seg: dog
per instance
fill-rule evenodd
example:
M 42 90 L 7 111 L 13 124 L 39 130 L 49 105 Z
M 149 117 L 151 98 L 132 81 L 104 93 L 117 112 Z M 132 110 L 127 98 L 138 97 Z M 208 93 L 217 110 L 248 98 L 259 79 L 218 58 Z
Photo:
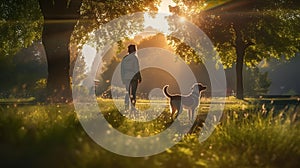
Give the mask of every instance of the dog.
M 169 86 L 170 85 L 166 85 L 163 87 L 163 91 L 166 97 L 168 97 L 170 100 L 170 108 L 172 120 L 176 110 L 177 112 L 177 114 L 175 118 L 182 112 L 183 108 L 188 110 L 188 114 L 190 122 L 191 121 L 193 121 L 194 117 L 195 109 L 198 107 L 199 103 L 199 99 L 201 95 L 201 92 L 205 90 L 206 88 L 206 86 L 205 86 L 200 83 L 196 83 L 192 86 L 191 90 L 192 89 L 191 93 L 187 95 L 178 95 L 180 94 L 170 95 L 167 90 L 167 89 Z

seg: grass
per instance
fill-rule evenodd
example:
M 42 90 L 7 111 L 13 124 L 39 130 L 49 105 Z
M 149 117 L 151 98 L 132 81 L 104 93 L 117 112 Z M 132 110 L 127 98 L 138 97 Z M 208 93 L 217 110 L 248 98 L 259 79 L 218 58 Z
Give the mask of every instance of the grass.
M 12 98 L 6 99 L 0 98 L 0 104 L 3 103 L 1 104 L 14 103 L 29 103 L 34 101 L 35 99 L 34 97 L 31 97 L 27 98 Z
M 133 158 L 118 155 L 110 152 L 102 148 L 90 139 L 81 126 L 76 115 L 72 104 L 42 105 L 24 105 L 20 106 L 13 104 L 4 105 L 0 106 L 0 149 L 1 167 L 122 167 L 217 167 L 300 167 L 300 125 L 297 119 L 299 113 L 299 108 L 292 104 L 282 109 L 277 109 L 270 106 L 260 104 L 256 105 L 230 99 L 226 103 L 224 114 L 220 123 L 212 134 L 206 141 L 199 143 L 197 134 L 186 135 L 181 142 L 164 152 L 154 156 Z M 164 130 L 170 122 L 168 118 L 168 108 L 162 109 L 164 115 L 155 120 L 143 123 L 133 121 L 126 118 L 119 114 L 110 100 L 99 100 L 102 112 L 111 125 L 125 134 L 136 136 L 147 136 L 155 134 Z M 206 109 L 209 104 L 208 98 L 201 105 L 200 110 Z M 138 108 L 143 109 L 147 109 L 149 105 L 141 103 Z

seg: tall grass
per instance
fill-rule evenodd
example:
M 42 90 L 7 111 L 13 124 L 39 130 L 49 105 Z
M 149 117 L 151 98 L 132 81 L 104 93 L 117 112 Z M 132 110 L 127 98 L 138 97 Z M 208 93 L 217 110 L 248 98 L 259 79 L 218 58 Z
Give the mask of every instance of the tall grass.
M 198 142 L 198 138 L 195 134 L 187 136 L 181 143 L 168 150 L 164 157 L 160 158 L 161 166 L 164 167 L 172 166 L 175 167 L 257 167 L 300 167 L 299 157 L 300 159 L 300 124 L 290 119 L 294 117 L 283 117 L 283 113 L 293 114 L 286 111 L 282 111 L 277 115 L 273 115 L 274 111 L 270 111 L 266 116 L 264 109 L 255 107 L 255 110 L 251 109 L 245 109 L 245 111 L 225 111 L 225 116 L 221 124 L 217 126 L 213 134 L 205 142 L 201 143 Z M 169 158 L 166 160 L 162 158 Z
M 184 139 L 178 144 L 158 155 L 140 158 L 132 158 L 118 155 L 110 152 L 102 148 L 90 139 L 83 130 L 77 118 L 76 114 L 72 105 L 38 105 L 32 106 L 28 105 L 19 107 L 14 105 L 4 106 L 0 106 L 0 149 L 1 167 L 113 167 L 207 167 L 300 167 L 300 126 L 298 122 L 294 120 L 293 113 L 286 109 L 279 112 L 259 106 L 243 107 L 234 104 L 226 106 L 223 119 L 212 134 L 206 141 L 199 143 L 197 133 L 193 134 L 185 135 Z M 167 117 L 161 117 L 156 120 L 142 124 L 131 121 L 120 115 L 108 100 L 105 106 L 101 107 L 106 118 L 115 128 L 120 130 L 124 133 L 134 135 L 140 134 L 144 136 L 154 134 L 161 131 L 166 128 L 169 122 Z M 148 134 L 142 131 L 145 127 L 149 130 Z M 300 110 L 295 108 L 296 114 Z

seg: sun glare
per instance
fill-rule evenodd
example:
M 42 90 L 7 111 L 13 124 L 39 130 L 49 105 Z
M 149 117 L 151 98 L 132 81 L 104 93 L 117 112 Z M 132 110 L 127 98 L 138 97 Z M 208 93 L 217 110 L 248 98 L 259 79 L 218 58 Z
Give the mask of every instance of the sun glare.
M 168 32 L 169 30 L 168 23 L 165 17 L 166 16 L 171 15 L 171 13 L 169 10 L 169 6 L 174 6 L 177 4 L 170 0 L 162 0 L 158 7 L 158 14 L 153 18 L 154 17 L 146 13 L 144 16 L 145 21 L 144 22 L 144 28 L 151 27 L 159 31 L 164 32 Z
M 162 0 L 162 1 L 158 8 L 158 12 L 161 13 L 165 13 L 170 14 L 169 7 L 169 5 L 174 6 L 177 4 L 175 3 L 171 0 Z
M 96 53 L 96 49 L 89 45 L 86 44 L 83 46 L 82 53 L 84 57 L 85 62 L 86 62 L 87 69 L 88 71 L 91 67 L 93 63 L 93 61 L 95 57 Z
M 185 22 L 186 18 L 184 17 L 180 17 L 180 20 L 178 20 L 182 23 Z

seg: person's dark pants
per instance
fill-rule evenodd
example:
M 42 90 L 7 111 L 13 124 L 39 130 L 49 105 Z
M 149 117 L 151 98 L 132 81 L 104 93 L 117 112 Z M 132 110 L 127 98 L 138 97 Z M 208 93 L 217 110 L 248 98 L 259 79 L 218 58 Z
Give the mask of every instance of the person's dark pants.
M 130 82 L 126 82 L 126 88 L 125 103 L 125 110 L 128 110 L 129 108 L 129 99 L 131 103 L 131 110 L 135 109 L 136 99 L 136 94 L 138 83 L 138 81 L 136 80 L 131 80 Z

